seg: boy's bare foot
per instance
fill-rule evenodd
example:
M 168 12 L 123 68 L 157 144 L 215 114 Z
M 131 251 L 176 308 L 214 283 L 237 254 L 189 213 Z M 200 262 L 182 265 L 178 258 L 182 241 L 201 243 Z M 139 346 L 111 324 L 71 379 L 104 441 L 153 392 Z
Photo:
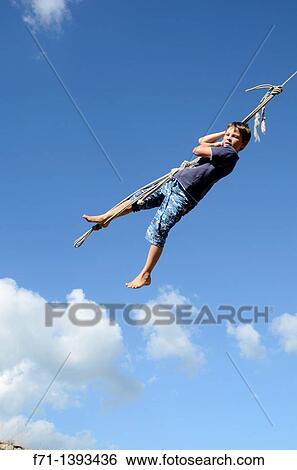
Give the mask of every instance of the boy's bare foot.
M 128 283 L 126 283 L 126 287 L 129 288 L 136 288 L 134 289 L 140 288 L 143 286 L 147 286 L 151 284 L 151 277 L 149 272 L 144 272 L 146 273 L 141 273 L 132 281 Z
M 105 228 L 110 224 L 108 223 L 110 222 L 106 223 L 106 216 L 103 214 L 104 215 L 92 216 L 85 214 L 84 213 L 82 217 L 88 222 L 92 223 L 96 223 Z

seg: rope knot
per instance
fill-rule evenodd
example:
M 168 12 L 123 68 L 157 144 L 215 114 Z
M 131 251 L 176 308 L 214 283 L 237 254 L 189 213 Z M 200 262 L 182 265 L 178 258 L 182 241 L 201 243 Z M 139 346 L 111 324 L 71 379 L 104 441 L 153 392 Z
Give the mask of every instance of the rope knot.
M 275 95 L 279 94 L 283 92 L 283 87 L 280 85 L 275 85 L 274 87 L 273 85 L 270 91 L 270 94 L 275 96 Z
M 265 134 L 266 130 L 266 111 L 265 106 L 269 101 L 273 97 L 283 92 L 283 85 L 262 84 L 248 89 L 245 91 L 252 91 L 262 89 L 266 89 L 268 90 L 263 97 L 260 102 L 257 108 L 245 118 L 245 123 L 255 114 L 254 129 L 254 133 L 255 141 L 260 142 L 259 129 L 261 126 L 262 133 Z
M 191 166 L 191 162 L 187 160 L 185 160 L 181 163 L 180 168 L 182 169 L 186 168 L 190 166 Z

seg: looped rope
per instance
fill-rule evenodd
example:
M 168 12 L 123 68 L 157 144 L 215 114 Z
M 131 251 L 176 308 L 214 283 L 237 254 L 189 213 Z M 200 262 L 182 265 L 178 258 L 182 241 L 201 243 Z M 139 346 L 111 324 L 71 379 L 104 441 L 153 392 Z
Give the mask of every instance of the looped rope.
M 270 92 L 275 95 L 281 93 L 283 90 L 283 86 L 281 85 L 261 84 L 263 85 L 258 85 L 245 90 L 246 92 L 255 90 L 260 89 L 269 89 Z
M 262 89 L 268 89 L 268 90 L 261 100 L 259 104 L 256 109 L 251 112 L 242 122 L 246 122 L 252 118 L 255 114 L 254 129 L 254 133 L 255 141 L 258 142 L 260 141 L 259 130 L 260 126 L 263 134 L 267 133 L 266 132 L 266 110 L 265 106 L 273 97 L 283 92 L 283 86 L 281 85 L 261 84 L 263 85 L 258 85 L 251 88 L 244 90 L 247 91 L 252 91 Z

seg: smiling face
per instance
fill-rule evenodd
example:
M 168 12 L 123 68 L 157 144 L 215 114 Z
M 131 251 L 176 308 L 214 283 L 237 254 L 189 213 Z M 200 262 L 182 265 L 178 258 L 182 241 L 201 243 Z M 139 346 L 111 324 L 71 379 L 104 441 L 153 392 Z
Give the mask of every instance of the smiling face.
M 224 147 L 228 146 L 232 146 L 237 152 L 241 150 L 244 147 L 240 130 L 233 126 L 230 126 L 226 131 L 223 140 L 223 145 Z

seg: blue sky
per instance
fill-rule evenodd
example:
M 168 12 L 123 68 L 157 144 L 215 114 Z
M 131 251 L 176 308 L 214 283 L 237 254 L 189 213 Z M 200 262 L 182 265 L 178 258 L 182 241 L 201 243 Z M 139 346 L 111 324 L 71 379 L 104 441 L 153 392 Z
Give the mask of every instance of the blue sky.
M 46 10 L 38 0 L 33 11 L 29 2 L 6 2 L 1 5 L 1 108 L 2 112 L 0 145 L 2 160 L 0 195 L 2 200 L 0 302 L 3 322 L 0 394 L 6 404 L 7 396 L 24 390 L 24 401 L 17 399 L 15 407 L 0 412 L 0 436 L 7 437 L 14 428 L 14 419 L 22 424 L 36 402 L 74 340 L 82 341 L 78 348 L 82 355 L 88 350 L 84 360 L 67 364 L 51 395 L 37 411 L 25 443 L 38 446 L 37 427 L 43 425 L 45 439 L 51 447 L 77 445 L 79 432 L 87 431 L 85 446 L 155 449 L 164 448 L 242 448 L 295 448 L 297 383 L 296 379 L 297 327 L 295 288 L 296 270 L 296 161 L 294 157 L 297 78 L 293 79 L 280 97 L 276 97 L 267 109 L 267 135 L 240 154 L 241 159 L 232 175 L 217 185 L 190 215 L 174 228 L 149 288 L 133 292 L 124 288 L 125 282 L 132 279 L 142 266 L 148 246 L 144 234 L 153 212 L 139 213 L 115 222 L 109 229 L 93 235 L 79 251 L 74 249 L 71 242 L 87 228 L 80 214 L 103 212 L 132 191 L 189 158 L 197 139 L 206 131 L 250 62 L 269 30 L 276 25 L 211 130 L 222 130 L 227 122 L 243 118 L 257 103 L 262 93 L 244 93 L 244 89 L 260 83 L 280 83 L 296 70 L 296 47 L 295 3 L 286 0 L 279 9 L 277 3 L 252 1 L 244 8 L 222 2 L 168 1 L 135 2 L 103 1 L 60 2 L 49 2 Z M 193 327 L 171 330 L 165 340 L 185 340 L 185 349 L 169 353 L 155 349 L 154 337 L 163 338 L 161 331 L 127 327 L 119 316 L 116 331 L 98 329 L 98 336 L 112 352 L 109 363 L 96 341 L 96 332 L 75 331 L 66 320 L 52 332 L 44 333 L 42 301 L 64 300 L 76 288 L 73 297 L 103 303 L 147 303 L 160 299 L 192 302 L 196 307 L 207 304 L 215 311 L 221 304 L 272 306 L 271 322 L 243 330 L 238 325 L 229 333 L 225 325 Z M 29 24 L 106 150 L 122 179 L 118 179 L 24 26 Z M 271 427 L 225 353 L 229 351 L 276 426 Z M 47 346 L 39 359 L 39 331 Z M 195 360 L 191 377 L 185 373 L 189 361 Z M 30 308 L 15 299 L 25 295 Z M 14 388 L 7 387 L 7 377 L 14 377 Z M 40 384 L 33 386 L 39 376 L 43 377 Z M 15 376 L 24 377 L 18 386 Z

